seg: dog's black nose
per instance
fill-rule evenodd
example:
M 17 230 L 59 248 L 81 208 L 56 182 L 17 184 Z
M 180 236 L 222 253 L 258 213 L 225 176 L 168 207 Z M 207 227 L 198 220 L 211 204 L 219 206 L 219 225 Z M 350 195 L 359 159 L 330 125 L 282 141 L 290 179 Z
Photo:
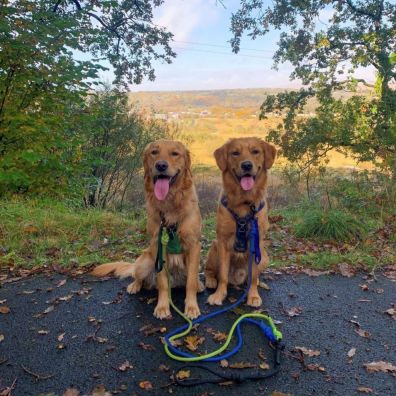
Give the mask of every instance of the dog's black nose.
M 168 167 L 168 163 L 165 161 L 157 161 L 155 165 L 156 169 L 160 172 L 164 172 Z
M 241 163 L 241 166 L 242 170 L 246 171 L 247 172 L 252 170 L 253 166 L 252 162 L 250 161 L 245 161 Z

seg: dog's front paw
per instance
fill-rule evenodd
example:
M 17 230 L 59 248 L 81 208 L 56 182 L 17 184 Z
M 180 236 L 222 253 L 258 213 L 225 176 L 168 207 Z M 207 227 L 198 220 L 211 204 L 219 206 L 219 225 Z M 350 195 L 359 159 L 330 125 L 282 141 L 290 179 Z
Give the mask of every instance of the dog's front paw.
M 215 289 L 217 286 L 217 282 L 216 278 L 208 277 L 207 277 L 205 281 L 206 288 Z
M 247 305 L 254 307 L 258 307 L 261 306 L 262 302 L 262 301 L 261 297 L 257 294 L 251 294 L 253 295 L 248 295 L 247 301 Z
M 139 292 L 141 290 L 142 286 L 142 282 L 135 280 L 135 281 L 128 285 L 127 289 L 127 293 L 131 294 L 135 294 Z
M 186 303 L 184 312 L 187 317 L 191 319 L 195 319 L 201 315 L 200 310 L 197 303 L 195 302 L 193 303 Z
M 172 317 L 171 316 L 171 314 L 169 304 L 157 304 L 156 309 L 155 307 L 153 315 L 157 318 L 160 319 L 164 319 Z
M 218 290 L 207 298 L 209 299 L 207 300 L 210 305 L 222 305 L 227 293 Z

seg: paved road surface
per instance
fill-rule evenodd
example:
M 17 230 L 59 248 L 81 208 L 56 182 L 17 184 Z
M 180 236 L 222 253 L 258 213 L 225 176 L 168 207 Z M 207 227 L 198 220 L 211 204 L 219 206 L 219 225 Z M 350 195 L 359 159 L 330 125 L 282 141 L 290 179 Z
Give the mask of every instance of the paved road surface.
M 67 388 L 75 386 L 83 395 L 90 394 L 95 387 L 101 384 L 109 391 L 121 395 L 164 395 L 168 394 L 185 395 L 269 395 L 275 391 L 297 395 L 362 395 L 358 388 L 371 388 L 376 395 L 396 395 L 396 376 L 388 372 L 367 373 L 363 364 L 375 361 L 384 361 L 396 365 L 396 320 L 384 312 L 396 302 L 396 283 L 382 276 L 370 282 L 363 273 L 349 279 L 338 275 L 311 277 L 304 275 L 274 275 L 267 282 L 271 290 L 260 289 L 265 307 L 274 319 L 282 322 L 279 326 L 283 332 L 286 345 L 281 372 L 275 377 L 259 382 L 252 382 L 229 386 L 207 385 L 194 388 L 179 388 L 172 384 L 170 376 L 179 363 L 170 361 L 163 351 L 159 331 L 146 336 L 143 331 L 163 327 L 171 329 L 182 321 L 178 318 L 165 321 L 154 320 L 152 313 L 155 302 L 155 291 L 146 291 L 136 296 L 127 296 L 125 289 L 128 282 L 114 279 L 99 282 L 88 276 L 72 278 L 57 274 L 51 276 L 39 275 L 0 287 L 0 306 L 8 306 L 12 312 L 0 315 L 0 334 L 4 335 L 4 340 L 0 342 L 0 390 L 16 381 L 12 396 L 62 395 Z M 256 328 L 244 326 L 245 344 L 242 351 L 228 362 L 247 362 L 259 365 L 262 361 L 258 355 L 259 348 L 263 349 L 270 360 L 268 346 Z M 216 345 L 208 328 L 226 332 L 236 314 L 227 314 L 200 327 L 199 331 L 205 338 L 204 348 L 210 349 Z M 302 358 L 294 349 L 297 345 L 321 352 L 319 356 Z M 206 305 L 207 291 L 198 298 L 205 312 L 211 309 Z M 183 290 L 175 290 L 175 300 L 180 306 L 183 300 Z M 143 381 L 150 381 L 153 390 L 143 390 L 138 385 Z M 120 371 L 119 366 L 127 360 L 133 368 Z M 347 352 L 356 347 L 356 354 L 348 361 Z M 168 366 L 170 371 L 160 371 L 160 365 Z M 240 291 L 232 290 L 230 296 L 237 296 Z

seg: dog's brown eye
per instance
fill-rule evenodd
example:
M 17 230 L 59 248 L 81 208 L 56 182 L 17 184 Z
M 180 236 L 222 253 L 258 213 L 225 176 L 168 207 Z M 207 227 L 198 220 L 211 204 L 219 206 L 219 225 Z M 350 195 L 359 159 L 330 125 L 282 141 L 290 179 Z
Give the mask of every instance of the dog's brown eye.
M 152 156 L 153 155 L 157 155 L 159 152 L 159 150 L 155 149 L 151 151 Z
M 256 155 L 260 153 L 261 152 L 257 149 L 253 149 L 252 152 L 252 154 Z
M 234 156 L 238 156 L 241 154 L 237 151 L 233 151 L 231 154 Z
M 174 152 L 171 153 L 171 155 L 175 157 L 179 155 L 179 153 L 174 151 Z

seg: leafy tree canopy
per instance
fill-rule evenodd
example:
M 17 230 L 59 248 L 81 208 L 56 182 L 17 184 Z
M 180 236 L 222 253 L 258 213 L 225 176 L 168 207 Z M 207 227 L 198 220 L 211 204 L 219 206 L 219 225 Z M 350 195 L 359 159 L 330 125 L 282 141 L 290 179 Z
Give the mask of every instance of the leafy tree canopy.
M 294 67 L 291 78 L 301 80 L 303 88 L 296 92 L 287 92 L 267 97 L 261 108 L 261 117 L 272 111 L 286 112 L 283 124 L 271 132 L 270 138 L 281 146 L 286 157 L 292 160 L 306 159 L 308 164 L 317 163 L 333 148 L 351 150 L 359 160 L 380 161 L 382 166 L 393 171 L 396 178 L 396 97 L 394 86 L 396 79 L 396 4 L 390 1 L 378 0 L 357 1 L 353 0 L 273 0 L 270 5 L 262 0 L 242 0 L 240 8 L 231 18 L 231 29 L 233 36 L 231 43 L 234 51 L 238 52 L 243 35 L 247 34 L 254 39 L 267 33 L 273 28 L 281 30 L 278 48 L 274 56 L 275 66 L 288 61 Z M 347 100 L 337 99 L 333 94 L 335 90 L 346 89 L 355 91 L 359 83 L 371 87 L 370 95 L 355 95 Z M 369 66 L 375 69 L 377 77 L 375 86 L 370 86 L 366 80 L 353 78 L 356 68 Z M 319 104 L 315 117 L 304 118 L 297 116 L 311 96 L 316 96 Z M 321 17 L 325 13 L 331 16 L 328 23 L 322 22 Z
M 17 193 L 61 190 L 73 172 L 76 139 L 69 134 L 71 124 L 75 125 L 81 114 L 73 111 L 82 107 L 86 94 L 98 84 L 98 74 L 104 59 L 114 67 L 116 85 L 124 86 L 128 83 L 140 83 L 145 76 L 154 80 L 153 60 L 168 62 L 175 56 L 169 45 L 172 34 L 153 24 L 153 9 L 161 4 L 163 0 L 110 0 L 106 1 L 86 0 L 14 0 L 2 2 L 0 6 L 0 195 L 10 190 Z

